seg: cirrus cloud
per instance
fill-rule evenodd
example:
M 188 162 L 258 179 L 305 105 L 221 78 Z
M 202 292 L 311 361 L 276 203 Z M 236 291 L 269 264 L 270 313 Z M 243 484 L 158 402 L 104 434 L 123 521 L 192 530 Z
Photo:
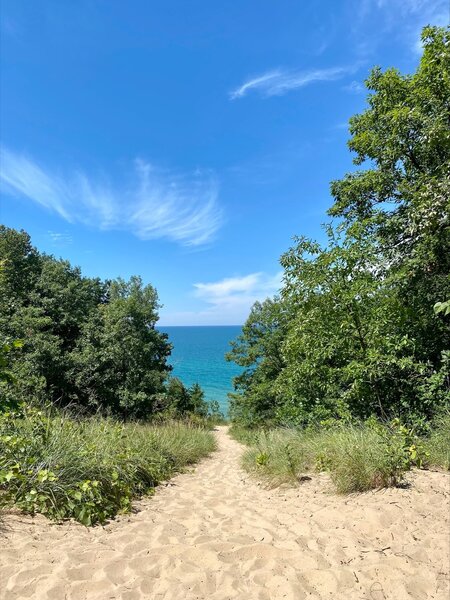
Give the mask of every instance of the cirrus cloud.
M 448 0 L 352 0 L 352 8 L 355 16 L 353 28 L 353 33 L 357 35 L 366 53 L 385 41 L 388 36 L 400 39 L 413 49 L 418 54 L 422 54 L 422 46 L 420 37 L 422 28 L 427 25 L 448 26 L 450 19 L 450 6 Z M 374 28 L 374 19 L 377 19 L 377 24 Z
M 218 184 L 212 173 L 199 171 L 194 174 L 180 174 L 173 171 L 158 169 L 144 160 L 136 160 L 127 177 L 133 182 L 129 185 L 113 185 L 109 178 L 93 178 L 78 170 L 63 174 L 48 169 L 27 156 L 2 148 L 0 156 L 0 180 L 5 194 L 24 197 L 57 214 L 68 222 L 93 225 L 103 230 L 122 230 L 129 231 L 141 239 L 163 238 L 188 246 L 199 246 L 211 241 L 223 222 L 223 213 L 218 202 Z
M 347 74 L 355 71 L 357 67 L 333 67 L 335 68 L 320 69 L 305 71 L 279 69 L 273 70 L 250 79 L 246 81 L 230 93 L 230 97 L 232 100 L 244 97 L 251 91 L 256 91 L 266 97 L 273 96 L 281 96 L 293 90 L 298 89 L 316 82 L 332 81 L 343 77 Z

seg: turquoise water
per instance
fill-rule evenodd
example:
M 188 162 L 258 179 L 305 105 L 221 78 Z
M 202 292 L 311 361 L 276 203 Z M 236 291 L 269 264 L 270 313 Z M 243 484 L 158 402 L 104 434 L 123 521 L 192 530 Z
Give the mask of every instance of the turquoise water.
M 224 355 L 229 349 L 229 342 L 237 337 L 241 331 L 241 326 L 173 326 L 158 328 L 169 335 L 169 340 L 173 346 L 172 354 L 169 361 L 173 367 L 172 375 L 178 377 L 187 387 L 198 382 L 205 392 L 205 399 L 209 401 L 215 400 L 219 402 L 222 412 L 227 412 L 228 406 L 227 392 L 232 391 L 232 379 L 241 372 L 241 368 L 236 365 L 225 360 Z

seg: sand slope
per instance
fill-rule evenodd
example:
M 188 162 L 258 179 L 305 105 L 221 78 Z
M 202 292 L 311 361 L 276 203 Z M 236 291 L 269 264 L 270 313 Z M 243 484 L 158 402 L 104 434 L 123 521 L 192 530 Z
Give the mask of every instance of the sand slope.
M 227 436 L 226 428 L 218 428 L 219 451 L 199 465 L 194 472 L 178 476 L 157 492 L 155 497 L 139 503 L 137 514 L 120 518 L 103 528 L 88 529 L 76 524 L 54 525 L 40 517 L 7 516 L 0 537 L 0 595 L 2 599 L 103 600 L 195 600 L 259 599 L 266 600 L 316 598 L 384 600 L 420 599 L 431 598 L 448 600 L 450 559 L 450 476 L 444 473 L 418 472 L 411 475 L 412 487 L 345 497 L 330 494 L 326 476 L 318 476 L 294 489 L 266 490 L 250 479 L 238 466 L 242 447 Z

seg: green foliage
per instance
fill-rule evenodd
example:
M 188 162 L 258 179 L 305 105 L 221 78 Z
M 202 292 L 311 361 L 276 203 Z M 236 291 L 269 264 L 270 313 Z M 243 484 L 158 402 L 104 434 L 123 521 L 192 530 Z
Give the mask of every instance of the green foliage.
M 450 403 L 448 297 L 450 293 L 450 126 L 450 28 L 427 28 L 423 31 L 424 53 L 416 74 L 404 76 L 397 71 L 374 69 L 367 81 L 369 92 L 367 109 L 350 120 L 350 150 L 356 154 L 354 162 L 360 168 L 330 185 L 335 202 L 328 213 L 337 220 L 325 227 L 327 242 L 322 245 L 301 236 L 281 258 L 284 275 L 281 296 L 254 306 L 241 335 L 227 357 L 246 369 L 236 380 L 231 408 L 234 421 L 243 425 L 305 425 L 337 419 L 344 422 L 376 416 L 385 420 L 399 417 L 408 422 L 431 417 Z
M 227 360 L 233 361 L 244 368 L 242 374 L 233 379 L 236 393 L 230 395 L 230 414 L 233 419 L 238 421 L 245 426 L 254 426 L 268 421 L 274 417 L 276 398 L 271 382 L 276 379 L 285 364 L 281 351 L 281 346 L 285 333 L 285 325 L 288 321 L 287 306 L 278 298 L 268 299 L 262 303 L 257 302 L 253 305 L 250 315 L 243 327 L 242 333 L 237 340 L 231 343 L 231 350 L 226 356 Z
M 124 424 L 98 417 L 88 419 L 76 420 L 64 414 L 23 407 L 19 411 L 0 414 L 0 501 L 3 506 L 15 506 L 31 514 L 38 512 L 54 519 L 74 518 L 85 525 L 101 523 L 119 513 L 129 511 L 132 499 L 151 492 L 158 483 L 210 453 L 216 447 L 213 435 L 205 429 L 186 424 L 172 422 L 157 426 L 143 425 L 134 423 Z
M 132 277 L 128 283 L 120 279 L 109 283 L 107 290 L 108 301 L 100 305 L 83 324 L 78 340 L 71 355 L 72 365 L 70 373 L 76 387 L 78 400 L 90 407 L 107 407 L 113 413 L 127 418 L 132 417 L 142 418 L 151 414 L 157 410 L 159 401 L 158 394 L 165 392 L 164 384 L 169 368 L 165 361 L 171 350 L 166 336 L 155 329 L 157 318 L 158 301 L 156 290 L 150 286 L 143 286 L 140 277 Z
M 448 426 L 439 425 L 430 438 L 419 437 L 413 428 L 403 424 L 397 419 L 386 425 L 373 418 L 362 424 L 347 425 L 336 423 L 328 428 L 288 429 L 277 429 L 245 432 L 235 427 L 236 437 L 250 445 L 243 455 L 243 465 L 246 470 L 261 478 L 271 486 L 297 483 L 303 474 L 316 471 L 325 471 L 329 473 L 336 490 L 340 493 L 362 492 L 371 489 L 397 485 L 403 481 L 404 474 L 413 467 L 422 468 L 437 460 L 443 465 L 443 459 L 439 449 L 445 447 L 447 460 L 450 440 Z M 435 449 L 437 459 L 432 458 L 431 447 Z
M 10 368 L 10 355 L 14 350 L 22 348 L 23 344 L 21 340 L 14 340 L 11 342 L 7 342 L 0 345 L 0 412 L 13 408 L 16 404 L 11 398 L 7 398 L 7 391 L 9 387 L 16 383 L 16 379 Z
M 440 467 L 447 470 L 450 470 L 450 411 L 448 410 L 435 417 L 431 427 L 431 433 L 425 441 L 425 446 L 428 456 L 428 463 L 434 467 Z
M 18 340 L 15 340 L 10 343 L 3 343 L 0 347 L 0 386 L 3 384 L 10 384 L 15 382 L 15 379 L 8 367 L 9 363 L 8 357 L 10 353 L 13 349 L 21 348 L 23 345 L 22 341 Z
M 69 263 L 40 253 L 32 247 L 30 239 L 26 233 L 0 226 L 0 335 L 5 339 L 23 339 L 23 347 L 19 353 L 16 345 L 0 347 L 0 381 L 15 380 L 14 388 L 0 387 L 0 406 L 9 407 L 25 402 L 41 405 L 49 401 L 60 406 L 74 406 L 88 413 L 99 411 L 125 419 L 150 418 L 159 413 L 176 417 L 191 415 L 218 420 L 222 417 L 217 405 L 208 405 L 199 385 L 195 385 L 188 391 L 179 380 L 167 378 L 171 368 L 166 361 L 171 349 L 166 335 L 156 329 L 159 305 L 157 291 L 150 285 L 144 285 L 140 277 L 132 276 L 128 282 L 121 279 L 109 281 L 83 277 L 80 270 Z
M 441 313 L 445 316 L 446 316 L 450 315 L 450 300 L 448 300 L 444 302 L 438 302 L 434 305 L 434 309 L 436 315 Z
M 189 392 L 190 400 L 190 404 L 189 408 L 191 413 L 206 417 L 208 414 L 208 404 L 204 398 L 204 393 L 198 383 L 196 383 L 190 388 Z
M 216 424 L 226 424 L 228 421 L 224 414 L 221 412 L 219 403 L 216 400 L 208 402 L 208 413 L 207 418 L 211 423 Z
M 161 419 L 186 419 L 191 422 L 203 423 L 209 426 L 220 423 L 225 422 L 225 418 L 221 411 L 217 401 L 207 402 L 204 397 L 204 392 L 198 383 L 193 384 L 191 388 L 187 388 L 177 377 L 171 377 L 168 382 L 167 386 L 167 390 L 162 400 L 165 407 L 163 412 L 159 415 Z

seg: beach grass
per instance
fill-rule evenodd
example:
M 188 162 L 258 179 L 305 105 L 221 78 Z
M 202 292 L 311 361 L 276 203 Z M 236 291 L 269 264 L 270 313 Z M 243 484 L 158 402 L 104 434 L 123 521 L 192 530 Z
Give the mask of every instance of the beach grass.
M 442 417 L 434 423 L 432 434 L 425 438 L 420 438 L 411 430 L 397 422 L 388 424 L 376 423 L 337 426 L 330 428 L 310 428 L 303 430 L 283 428 L 268 430 L 250 430 L 234 426 L 231 430 L 232 437 L 248 446 L 243 454 L 242 463 L 245 470 L 264 481 L 270 488 L 284 484 L 296 484 L 302 476 L 308 473 L 321 471 L 329 473 L 337 493 L 352 493 L 398 485 L 403 482 L 405 473 L 415 466 L 422 467 L 432 466 L 450 469 L 450 416 Z
M 449 410 L 436 417 L 432 425 L 432 431 L 426 442 L 426 446 L 429 457 L 429 464 L 434 467 L 439 467 L 450 471 L 450 410 Z
M 211 453 L 216 447 L 214 435 L 210 430 L 187 422 L 168 422 L 158 425 L 135 423 L 122 423 L 98 416 L 82 419 L 63 414 L 27 408 L 20 415 L 12 413 L 0 415 L 0 502 L 5 507 L 15 506 L 28 513 L 42 513 L 53 519 L 73 518 L 86 525 L 101 523 L 121 512 L 130 511 L 132 500 L 146 494 L 151 494 L 159 483 Z

